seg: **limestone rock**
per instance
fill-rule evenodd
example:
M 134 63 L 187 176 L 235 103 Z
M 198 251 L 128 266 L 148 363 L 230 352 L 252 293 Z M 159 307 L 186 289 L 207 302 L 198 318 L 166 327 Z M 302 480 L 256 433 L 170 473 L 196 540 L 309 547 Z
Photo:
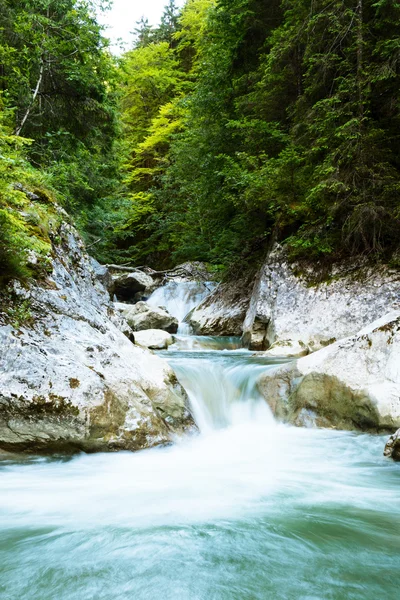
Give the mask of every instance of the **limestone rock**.
M 391 272 L 387 269 L 380 270 L 347 264 L 333 269 L 325 282 L 318 285 L 310 285 L 310 273 L 299 275 L 297 266 L 290 263 L 284 250 L 277 246 L 267 259 L 256 280 L 243 326 L 243 342 L 252 350 L 266 350 L 277 341 L 287 340 L 300 341 L 314 351 L 336 341 L 354 334 L 365 326 L 389 311 L 400 308 L 400 276 L 398 272 Z
M 243 331 L 243 323 L 248 305 L 251 288 L 247 281 L 243 283 L 235 285 L 231 284 L 221 284 L 209 295 L 189 314 L 185 320 L 190 326 L 195 335 L 218 336 L 241 336 Z
M 135 343 L 137 344 L 153 350 L 160 350 L 167 349 L 169 345 L 174 344 L 174 339 L 172 335 L 165 331 L 157 329 L 151 329 L 147 330 L 143 330 L 135 333 Z
M 400 426 L 400 311 L 395 311 L 378 320 L 354 335 L 307 356 L 267 372 L 259 381 L 259 388 L 276 416 L 283 421 L 305 426 L 325 426 L 343 429 L 354 429 L 374 431 L 390 430 Z
M 178 329 L 178 320 L 167 312 L 167 310 L 161 307 L 152 307 L 145 302 L 141 301 L 133 305 L 128 304 L 116 303 L 116 308 L 120 311 L 127 322 L 134 331 L 139 331 L 153 329 L 153 330 L 160 329 L 172 333 L 176 333 Z
M 136 271 L 131 273 L 118 274 L 113 276 L 113 290 L 118 300 L 129 301 L 133 301 L 138 293 L 143 293 L 147 288 L 151 289 L 154 283 L 152 278 L 148 275 L 139 271 Z
M 108 268 L 102 265 L 96 260 L 92 257 L 89 257 L 94 276 L 107 290 L 110 294 L 113 294 L 114 286 L 113 278 Z
M 400 461 L 400 429 L 398 429 L 389 439 L 385 446 L 384 453 L 385 456 L 391 458 L 396 461 Z
M 98 277 L 79 237 L 73 228 L 64 224 L 54 238 L 62 240 L 53 247 L 52 271 L 47 280 L 26 288 L 16 283 L 13 288 L 16 306 L 21 305 L 28 316 L 25 325 L 8 323 L 0 326 L 0 449 L 12 451 L 86 451 L 135 450 L 171 442 L 175 435 L 194 426 L 187 404 L 187 397 L 167 363 L 147 350 L 132 344 L 118 327 L 124 322 L 115 312 L 107 291 Z
M 263 356 L 274 358 L 284 357 L 289 358 L 299 358 L 305 356 L 309 354 L 309 348 L 301 342 L 289 340 L 282 340 L 284 341 L 275 342 L 267 351 L 263 352 Z

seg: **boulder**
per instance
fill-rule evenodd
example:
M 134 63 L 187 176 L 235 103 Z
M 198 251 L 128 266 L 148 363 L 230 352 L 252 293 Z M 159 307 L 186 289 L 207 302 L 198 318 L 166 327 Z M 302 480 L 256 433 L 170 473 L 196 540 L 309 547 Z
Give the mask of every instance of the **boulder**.
M 9 297 L 10 304 L 0 317 L 0 449 L 11 451 L 40 452 L 54 452 L 136 450 L 170 442 L 179 434 L 194 427 L 186 394 L 166 362 L 145 349 L 132 344 L 122 332 L 121 327 L 127 327 L 120 314 L 115 312 L 107 291 L 96 273 L 79 237 L 73 228 L 64 223 L 53 237 L 59 241 L 52 247 L 51 272 L 45 281 L 24 287 L 14 282 Z
M 352 335 L 385 313 L 400 308 L 400 276 L 398 271 L 391 271 L 386 268 L 372 268 L 348 263 L 331 268 L 321 283 L 315 283 L 316 272 L 315 267 L 306 269 L 290 262 L 284 249 L 276 245 L 274 251 L 270 253 L 255 282 L 248 309 L 243 323 L 243 344 L 253 350 L 266 350 L 277 341 L 288 340 L 302 343 L 314 351 L 338 340 Z
M 274 358 L 284 357 L 289 358 L 299 358 L 305 356 L 309 354 L 309 348 L 302 343 L 302 342 L 290 340 L 282 340 L 284 341 L 275 342 L 268 350 L 263 352 L 263 356 Z
M 259 380 L 259 388 L 277 418 L 301 426 L 318 426 L 371 431 L 388 431 L 400 426 L 400 311 L 394 311 L 363 329 L 357 334 L 335 343 L 310 355 L 266 372 Z
M 386 444 L 384 451 L 384 456 L 391 458 L 396 461 L 400 461 L 400 429 L 399 429 L 391 436 Z
M 167 312 L 166 308 L 158 307 L 152 307 L 145 302 L 141 301 L 133 305 L 128 304 L 116 303 L 116 307 L 121 313 L 133 331 L 139 331 L 152 329 L 155 330 L 163 330 L 169 333 L 176 333 L 178 329 L 178 320 Z
M 135 272 L 113 275 L 113 291 L 118 300 L 128 301 L 132 301 L 136 299 L 138 293 L 141 294 L 145 292 L 147 288 L 151 289 L 154 283 L 152 278 L 148 275 L 139 271 L 135 271 Z
M 243 323 L 249 302 L 251 288 L 246 281 L 233 284 L 221 284 L 213 291 L 196 307 L 195 307 L 185 319 L 195 335 L 214 336 L 241 336 L 243 331 Z
M 160 350 L 167 349 L 170 345 L 174 343 L 174 339 L 172 335 L 165 331 L 157 329 L 151 329 L 147 330 L 143 330 L 135 333 L 135 343 L 137 344 L 153 350 Z

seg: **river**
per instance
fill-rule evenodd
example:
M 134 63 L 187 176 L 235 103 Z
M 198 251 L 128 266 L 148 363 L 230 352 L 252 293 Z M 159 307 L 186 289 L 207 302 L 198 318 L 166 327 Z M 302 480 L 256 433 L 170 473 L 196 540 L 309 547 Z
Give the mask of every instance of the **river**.
M 277 363 L 239 348 L 238 340 L 188 337 L 184 326 L 175 345 L 163 353 L 187 390 L 200 434 L 180 439 L 172 446 L 139 452 L 46 458 L 30 457 L 0 461 L 0 599 L 5 600 L 290 600 L 389 600 L 398 598 L 398 575 L 400 567 L 400 467 L 381 456 L 385 437 L 347 432 L 295 428 L 277 424 L 257 390 L 257 375 Z

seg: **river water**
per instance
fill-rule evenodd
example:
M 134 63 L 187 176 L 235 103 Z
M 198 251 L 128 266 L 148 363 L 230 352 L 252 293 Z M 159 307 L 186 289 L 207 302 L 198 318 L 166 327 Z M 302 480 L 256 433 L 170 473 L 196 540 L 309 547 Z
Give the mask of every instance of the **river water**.
M 0 599 L 7 600 L 382 600 L 398 599 L 400 562 L 400 466 L 382 458 L 385 437 L 324 430 L 300 429 L 276 424 L 266 404 L 258 394 L 256 382 L 259 374 L 277 364 L 238 348 L 238 339 L 198 338 L 179 335 L 177 343 L 164 354 L 187 390 L 200 433 L 177 441 L 174 446 L 149 450 L 134 454 L 127 453 L 7 460 L 0 461 Z

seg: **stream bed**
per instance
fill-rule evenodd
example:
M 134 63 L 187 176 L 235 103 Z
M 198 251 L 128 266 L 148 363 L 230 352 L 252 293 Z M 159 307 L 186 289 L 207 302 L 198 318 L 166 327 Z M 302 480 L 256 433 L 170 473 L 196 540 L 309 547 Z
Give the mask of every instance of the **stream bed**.
M 239 349 L 235 339 L 178 337 L 177 343 L 165 355 L 188 392 L 200 433 L 180 440 L 173 446 L 131 453 L 84 455 L 73 457 L 3 459 L 0 463 L 0 599 L 5 600 L 345 600 L 389 600 L 398 598 L 398 576 L 400 568 L 400 467 L 382 456 L 385 437 L 327 430 L 299 429 L 276 424 L 266 403 L 259 396 L 256 385 L 258 374 L 277 363 Z

